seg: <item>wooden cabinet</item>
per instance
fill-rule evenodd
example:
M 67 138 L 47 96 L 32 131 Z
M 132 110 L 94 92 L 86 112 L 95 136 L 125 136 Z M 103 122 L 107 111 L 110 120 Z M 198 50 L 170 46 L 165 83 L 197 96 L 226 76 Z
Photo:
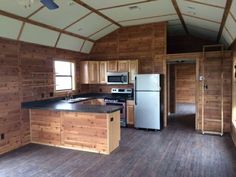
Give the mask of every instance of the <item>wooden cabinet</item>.
M 99 83 L 99 62 L 97 61 L 89 61 L 88 69 L 89 81 L 90 84 L 95 84 Z
M 129 60 L 119 60 L 118 63 L 118 72 L 129 72 Z
M 135 75 L 138 74 L 138 60 L 130 60 L 129 65 L 129 83 L 134 83 L 135 79 Z
M 100 67 L 100 72 L 99 70 L 100 74 L 100 83 L 102 84 L 107 83 L 107 62 L 105 61 L 100 61 L 99 65 Z
M 78 73 L 80 73 L 79 77 L 80 79 L 80 83 L 83 84 L 88 84 L 89 82 L 89 78 L 88 67 L 88 63 L 90 62 L 86 61 L 82 61 L 81 60 L 80 65 L 79 69 L 80 67 L 80 72 Z
M 132 100 L 128 100 L 127 103 L 127 123 L 130 125 L 134 125 L 134 101 Z
M 95 84 L 99 83 L 99 78 L 100 72 L 99 74 L 100 69 L 99 62 L 97 61 L 81 61 L 80 64 L 80 83 L 83 84 Z
M 129 72 L 129 83 L 134 83 L 135 79 L 135 75 L 138 74 L 138 60 L 118 60 L 120 61 L 114 60 L 110 60 L 112 61 L 81 61 L 80 64 L 80 83 L 83 84 L 106 84 L 107 82 L 107 72 Z
M 108 61 L 107 64 L 107 71 L 110 72 L 117 72 L 117 67 L 118 63 L 117 60 L 111 60 L 113 61 Z

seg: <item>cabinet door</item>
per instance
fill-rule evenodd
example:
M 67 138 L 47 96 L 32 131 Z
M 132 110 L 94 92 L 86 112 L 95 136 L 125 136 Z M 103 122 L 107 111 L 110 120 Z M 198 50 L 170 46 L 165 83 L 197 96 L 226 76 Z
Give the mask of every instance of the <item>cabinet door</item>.
M 100 65 L 100 83 L 103 83 L 101 84 L 106 83 L 107 83 L 107 62 L 105 61 L 101 61 L 99 65 Z
M 107 69 L 108 72 L 117 72 L 117 61 L 115 60 L 111 61 L 107 61 L 109 62 L 106 64 L 108 64 Z
M 97 61 L 89 61 L 88 71 L 89 79 L 89 83 L 94 84 L 100 83 L 99 82 L 99 62 Z
M 129 61 L 127 60 L 120 60 L 122 61 L 118 61 L 118 72 L 129 72 Z
M 138 60 L 130 60 L 129 65 L 129 83 L 134 83 L 135 79 L 135 75 L 138 74 Z
M 88 66 L 88 61 L 81 61 L 80 64 L 80 75 L 79 76 L 81 85 L 82 84 L 88 84 L 89 83 L 89 79 Z
M 134 101 L 127 101 L 127 123 L 130 125 L 134 125 Z

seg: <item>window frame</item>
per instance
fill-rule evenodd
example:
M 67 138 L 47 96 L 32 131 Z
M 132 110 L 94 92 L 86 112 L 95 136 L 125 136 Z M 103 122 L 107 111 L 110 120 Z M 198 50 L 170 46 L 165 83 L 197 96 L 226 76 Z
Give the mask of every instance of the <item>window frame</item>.
M 76 62 L 74 60 L 70 60 L 64 59 L 55 58 L 53 61 L 53 71 L 54 87 L 54 93 L 61 93 L 73 91 L 76 91 L 77 87 L 76 89 Z M 66 62 L 70 63 L 70 75 L 57 75 L 56 73 L 55 62 L 57 61 Z M 67 89 L 59 90 L 56 89 L 56 78 L 58 77 L 66 77 L 71 78 L 71 89 Z M 72 71 L 72 63 L 74 66 L 74 71 Z

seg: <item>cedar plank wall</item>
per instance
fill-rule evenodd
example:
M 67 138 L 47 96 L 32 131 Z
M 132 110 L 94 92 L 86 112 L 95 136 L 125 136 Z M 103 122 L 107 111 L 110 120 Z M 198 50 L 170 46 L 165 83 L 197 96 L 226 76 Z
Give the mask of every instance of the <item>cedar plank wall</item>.
M 130 60 L 135 59 L 139 59 L 139 73 L 165 73 L 165 69 L 164 60 L 166 52 L 166 21 L 161 23 L 157 23 L 127 27 L 122 28 L 108 35 L 101 39 L 96 42 L 91 53 L 87 59 L 94 60 L 109 60 L 120 59 L 118 60 L 126 59 Z M 110 92 L 111 86 L 101 85 L 90 85 L 90 90 L 94 92 Z M 133 88 L 133 85 L 126 86 L 116 86 L 119 87 Z
M 176 96 L 176 104 L 183 103 L 190 103 L 195 104 L 195 88 L 196 68 L 195 64 L 177 64 L 175 65 L 176 75 Z
M 78 53 L 37 45 L 14 41 L 12 40 L 0 38 L 0 64 L 1 62 L 0 71 L 1 75 L 0 80 L 0 133 L 4 133 L 5 139 L 0 141 L 0 154 L 14 149 L 28 143 L 30 139 L 29 124 L 29 115 L 27 110 L 21 110 L 21 101 L 28 101 L 39 100 L 49 98 L 50 92 L 53 92 L 53 58 L 71 59 L 75 60 L 84 56 Z M 61 96 L 63 95 L 54 95 L 54 97 Z M 42 98 L 42 94 L 44 94 L 44 98 Z
M 236 113 L 235 115 L 236 111 L 236 107 L 235 109 L 236 105 L 236 82 L 235 73 L 236 69 L 233 69 L 233 82 L 232 86 L 233 90 L 232 97 L 233 100 L 232 105 L 232 122 L 231 129 L 232 127 L 231 131 L 231 135 L 235 145 L 236 147 Z M 233 55 L 234 59 L 233 57 L 233 68 L 236 64 L 236 42 L 234 42 L 233 46 L 232 44 Z
M 169 36 L 167 40 L 167 53 L 170 54 L 181 53 L 198 52 L 202 52 L 202 46 L 205 45 L 213 45 L 217 43 L 203 39 L 196 37 L 188 35 L 184 35 L 186 36 Z
M 226 132 L 230 132 L 231 122 L 231 108 L 232 84 L 232 52 L 230 51 L 225 51 L 223 61 L 224 82 L 224 88 L 223 86 L 224 92 L 224 131 Z M 201 114 L 202 108 L 201 110 L 202 105 L 201 101 L 202 97 L 202 82 L 199 82 L 198 99 L 198 113 L 197 128 L 200 129 L 201 129 Z M 205 129 L 208 130 L 213 130 L 218 131 L 219 127 L 219 125 L 209 124 L 205 123 Z M 216 59 L 221 57 L 221 53 L 219 52 L 209 52 L 208 55 L 210 55 Z M 199 73 L 201 77 L 203 70 L 203 58 L 201 54 L 200 56 L 200 64 Z M 220 97 L 220 94 L 215 93 L 215 97 Z M 214 109 L 212 109 L 212 112 L 214 112 Z

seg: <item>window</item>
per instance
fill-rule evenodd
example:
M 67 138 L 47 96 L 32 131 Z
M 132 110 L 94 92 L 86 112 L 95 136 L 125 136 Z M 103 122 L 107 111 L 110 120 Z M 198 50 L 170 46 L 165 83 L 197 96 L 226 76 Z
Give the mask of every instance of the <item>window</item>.
M 75 64 L 73 62 L 61 61 L 54 61 L 55 77 L 55 85 L 56 83 L 55 90 L 58 91 L 75 90 Z

